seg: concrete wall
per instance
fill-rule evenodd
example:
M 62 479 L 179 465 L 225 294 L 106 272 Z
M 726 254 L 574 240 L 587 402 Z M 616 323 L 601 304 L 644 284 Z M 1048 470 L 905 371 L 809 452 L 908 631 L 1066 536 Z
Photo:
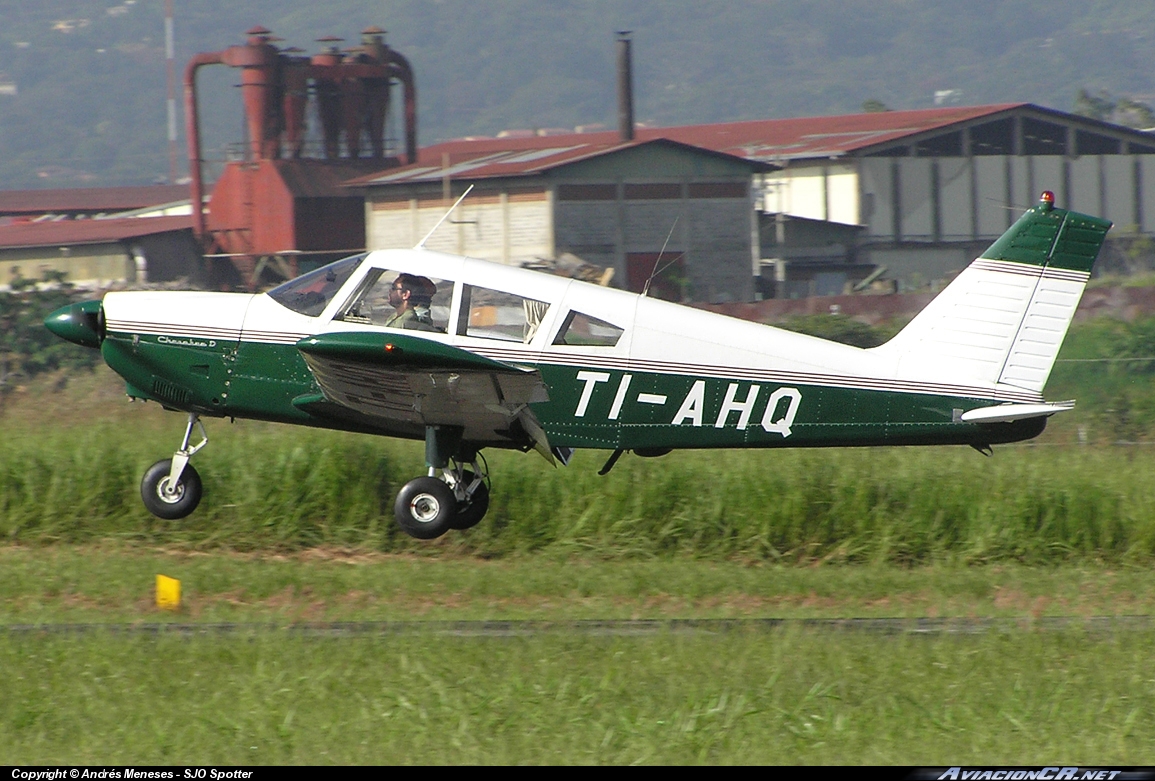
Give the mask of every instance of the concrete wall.
M 794 216 L 845 224 L 858 224 L 860 212 L 857 166 L 852 163 L 790 165 L 784 170 L 762 175 L 761 211 L 768 213 L 784 213 Z
M 1086 155 L 1071 159 L 1062 156 L 1042 155 L 1034 156 L 993 156 L 921 158 L 895 157 L 864 158 L 860 160 L 862 199 L 870 208 L 863 210 L 863 221 L 868 227 L 867 240 L 945 242 L 998 238 L 1023 211 L 1036 203 L 1042 190 L 1053 190 L 1059 206 L 1112 220 L 1119 232 L 1155 233 L 1155 195 L 1145 195 L 1145 189 L 1155 184 L 1155 155 Z
M 550 215 L 550 195 L 544 187 L 534 190 L 502 188 L 500 192 L 470 195 L 427 241 L 425 246 L 430 249 L 515 265 L 535 258 L 551 258 L 554 254 Z M 445 214 L 450 204 L 440 197 L 401 197 L 382 195 L 367 200 L 368 249 L 407 248 L 415 246 Z
M 125 247 L 119 243 L 44 248 L 37 247 L 0 249 L 0 289 L 8 289 L 15 278 L 41 280 L 45 271 L 65 272 L 67 281 L 81 287 L 100 288 L 135 281 L 135 263 Z
M 1145 196 L 1144 190 L 1155 185 L 1155 155 L 1085 155 L 1075 158 L 1053 155 L 946 157 L 866 157 L 847 164 L 799 164 L 762 177 L 761 211 L 845 224 L 866 224 L 866 240 L 933 242 L 949 242 L 996 238 L 1027 208 L 1034 204 L 1043 190 L 1054 190 L 1059 206 L 1112 220 L 1119 230 L 1155 234 L 1155 194 Z
M 6 248 L 0 250 L 0 289 L 7 289 L 15 277 L 41 280 L 45 271 L 65 272 L 67 281 L 80 287 L 97 289 L 112 286 L 165 282 L 187 278 L 197 285 L 204 282 L 200 251 L 189 230 L 184 230 L 138 237 L 120 242 L 66 246 Z M 138 274 L 138 263 L 143 264 L 144 274 Z

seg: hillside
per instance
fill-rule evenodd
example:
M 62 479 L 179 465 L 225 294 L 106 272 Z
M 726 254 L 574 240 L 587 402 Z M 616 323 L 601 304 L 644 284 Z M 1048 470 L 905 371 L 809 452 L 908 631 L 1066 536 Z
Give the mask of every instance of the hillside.
M 615 123 L 613 31 L 633 30 L 638 120 L 659 125 L 854 112 L 870 99 L 895 109 L 933 106 L 935 99 L 972 104 L 1021 100 L 1070 111 L 1081 89 L 1144 100 L 1155 98 L 1155 7 L 1114 0 L 1055 0 L 1045 5 L 980 0 L 964 3 L 864 0 L 803 4 L 781 1 L 671 0 L 533 2 L 529 0 L 332 0 L 323 4 L 293 0 L 250 0 L 242 4 L 213 0 L 175 0 L 178 74 L 192 54 L 237 44 L 251 25 L 261 23 L 291 44 L 315 53 L 319 35 L 340 34 L 353 46 L 362 27 L 375 23 L 389 30 L 388 41 L 412 61 L 418 78 L 420 142 L 512 128 L 571 127 L 578 124 Z M 0 188 L 145 183 L 167 176 L 163 0 L 48 0 L 38 3 L 0 0 Z M 207 69 L 203 80 L 205 150 L 242 139 L 236 74 L 220 67 Z

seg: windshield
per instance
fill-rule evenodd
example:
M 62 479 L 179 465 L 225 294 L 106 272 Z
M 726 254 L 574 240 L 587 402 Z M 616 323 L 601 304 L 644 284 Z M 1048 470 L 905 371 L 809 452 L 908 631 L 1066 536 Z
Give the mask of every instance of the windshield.
M 340 289 L 365 258 L 367 253 L 354 256 L 336 261 L 285 283 L 269 291 L 268 295 L 282 305 L 296 312 L 313 317 L 319 316 Z

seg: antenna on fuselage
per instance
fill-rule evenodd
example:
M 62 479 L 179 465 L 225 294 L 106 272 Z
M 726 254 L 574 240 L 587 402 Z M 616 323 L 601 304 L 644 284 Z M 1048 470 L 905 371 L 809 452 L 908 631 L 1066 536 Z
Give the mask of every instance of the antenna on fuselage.
M 434 226 L 414 248 L 419 250 L 423 249 L 426 242 L 440 226 L 452 213 L 457 207 L 469 194 L 474 187 L 471 183 L 465 191 L 437 222 Z
M 659 268 L 662 257 L 678 221 L 678 217 L 676 217 L 659 253 L 658 257 L 655 262 L 654 267 L 645 285 L 641 294 L 644 298 L 648 293 L 651 283 L 656 276 L 682 257 L 683 253 L 681 253 L 667 264 L 665 267 Z

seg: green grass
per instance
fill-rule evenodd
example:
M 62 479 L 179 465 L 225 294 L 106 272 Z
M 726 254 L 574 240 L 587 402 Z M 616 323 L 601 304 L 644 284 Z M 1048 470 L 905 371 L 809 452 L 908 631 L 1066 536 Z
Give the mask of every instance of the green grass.
M 245 638 L 0 637 L 0 666 L 5 670 L 5 696 L 0 699 L 0 753 L 12 764 L 193 763 L 197 764 L 328 763 L 708 763 L 1035 764 L 1056 763 L 1139 765 L 1155 762 L 1155 683 L 1150 670 L 1151 633 L 997 633 L 965 638 L 897 637 L 787 630 L 763 634 L 737 632 L 719 636 L 663 634 L 641 638 L 542 636 L 488 639 L 421 636 L 327 640 L 260 634 Z
M 313 549 L 296 555 L 204 553 L 107 543 L 96 546 L 0 547 L 0 624 L 77 622 L 230 621 L 283 624 L 307 621 L 666 618 L 997 617 L 1155 615 L 1155 574 L 1146 567 L 1111 568 L 1098 565 L 1030 567 L 1020 565 L 899 567 L 834 565 L 806 567 L 692 559 L 621 560 L 517 555 L 487 561 L 469 555 L 401 556 Z M 184 609 L 175 615 L 156 610 L 152 600 L 157 573 L 181 580 Z
M 421 444 L 245 422 L 210 421 L 211 445 L 195 458 L 207 487 L 202 509 L 182 523 L 157 522 L 139 506 L 138 477 L 149 464 L 172 453 L 183 420 L 152 405 L 128 405 L 107 370 L 42 380 L 0 402 L 0 598 L 2 623 L 224 621 L 284 626 L 302 621 L 770 617 L 1033 617 L 1155 614 L 1155 515 L 1154 454 L 1144 448 L 1056 447 L 1082 434 L 1092 443 L 1143 431 L 1148 380 L 1069 363 L 1048 395 L 1090 398 L 1035 446 L 999 448 L 990 460 L 964 448 L 678 453 L 659 459 L 624 458 L 607 478 L 595 475 L 605 454 L 581 453 L 567 469 L 553 469 L 533 455 L 494 453 L 492 510 L 477 529 L 421 544 L 399 534 L 388 515 L 394 490 L 422 469 Z M 774 631 L 608 637 L 554 633 L 512 638 L 465 638 L 423 633 L 338 639 L 304 638 L 278 631 L 185 637 L 0 633 L 0 756 L 10 763 L 822 763 L 929 764 L 1155 763 L 1150 629 L 990 632 L 979 636 L 891 637 L 790 627 Z M 185 607 L 174 615 L 156 611 L 151 588 L 159 572 L 182 580 Z M 1077 357 L 1111 345 L 1116 329 L 1087 332 Z M 1116 427 L 1106 405 L 1125 396 L 1135 414 Z
M 202 550 L 214 549 L 291 551 L 320 547 L 431 554 L 451 552 L 490 557 L 539 552 L 557 556 L 626 559 L 689 557 L 777 562 L 837 562 L 915 564 L 934 562 L 1150 562 L 1155 554 L 1155 453 L 1144 448 L 1018 446 L 999 448 L 989 460 L 966 448 L 677 452 L 660 459 L 624 458 L 606 478 L 596 475 L 605 453 L 581 451 L 568 468 L 552 468 L 533 454 L 492 452 L 493 493 L 488 518 L 471 532 L 450 534 L 433 544 L 410 541 L 391 520 L 394 491 L 422 469 L 421 443 L 250 422 L 209 421 L 211 443 L 195 460 L 207 492 L 199 510 L 183 522 L 154 520 L 141 506 L 138 484 L 148 464 L 171 453 L 183 420 L 152 405 L 108 405 L 107 373 L 87 377 L 95 401 L 81 400 L 74 409 L 57 405 L 58 421 L 13 404 L 4 416 L 5 436 L 0 437 L 0 540 L 22 544 L 79 543 L 108 539 Z
M 531 557 L 484 561 L 469 557 L 330 556 L 256 557 L 223 554 L 197 555 L 126 548 L 56 546 L 50 549 L 0 548 L 0 600 L 6 604 L 6 622 L 156 619 L 151 597 L 155 573 L 181 579 L 186 610 L 177 620 L 391 620 L 413 618 L 550 618 L 561 606 L 568 617 L 691 617 L 1064 615 L 1155 613 L 1155 578 L 1144 569 L 1113 570 L 1100 567 L 1039 569 L 1016 566 L 897 569 L 890 567 L 844 567 L 804 568 L 687 560 L 606 562 Z
M 610 636 L 553 632 L 517 637 L 463 637 L 423 632 L 342 638 L 302 637 L 271 629 L 191 636 L 0 632 L 0 755 L 15 764 L 627 763 L 910 764 L 1055 763 L 1151 764 L 1155 759 L 1155 679 L 1150 670 L 1152 630 L 1119 625 L 1107 632 L 992 629 L 981 635 L 889 636 L 788 626 L 776 630 Z M 791 566 L 681 559 L 603 561 L 534 555 L 485 560 L 470 556 L 404 556 L 312 550 L 293 555 L 182 551 L 106 543 L 0 548 L 0 596 L 4 623 L 219 621 L 281 627 L 304 621 L 639 618 L 915 616 L 974 617 L 1030 617 L 1155 614 L 1155 576 L 1147 568 L 974 566 Z M 185 599 L 181 613 L 161 613 L 152 606 L 152 585 L 158 572 L 181 578 Z

